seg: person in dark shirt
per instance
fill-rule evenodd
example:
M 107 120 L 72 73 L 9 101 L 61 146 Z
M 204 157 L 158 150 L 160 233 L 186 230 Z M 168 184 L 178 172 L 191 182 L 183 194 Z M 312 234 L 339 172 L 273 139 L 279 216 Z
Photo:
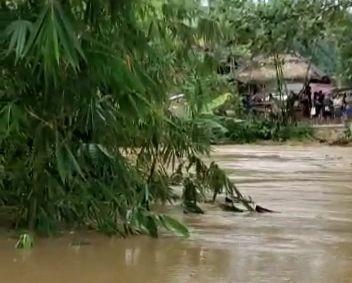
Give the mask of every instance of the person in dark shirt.
M 300 101 L 302 105 L 302 111 L 303 117 L 308 118 L 309 118 L 310 114 L 311 105 L 310 104 L 311 99 L 309 99 L 308 93 L 304 92 L 301 97 L 301 101 Z
M 304 93 L 308 99 L 309 105 L 309 110 L 312 106 L 312 94 L 310 85 L 309 85 L 305 88 Z
M 313 106 L 315 109 L 315 113 L 313 111 L 312 115 L 314 113 L 314 116 L 315 118 L 318 117 L 320 108 L 318 98 L 319 95 L 318 92 L 314 92 L 313 101 Z
M 242 101 L 244 108 L 245 112 L 248 113 L 250 112 L 251 104 L 250 100 L 250 96 L 251 95 L 247 94 L 243 96 Z
M 323 116 L 324 100 L 324 93 L 323 95 L 322 91 L 319 91 L 317 95 L 316 108 L 316 117 L 321 118 Z
M 292 90 L 288 96 L 286 103 L 287 107 L 287 111 L 289 119 L 294 123 L 296 122 L 295 107 L 295 101 L 297 100 L 297 96 Z

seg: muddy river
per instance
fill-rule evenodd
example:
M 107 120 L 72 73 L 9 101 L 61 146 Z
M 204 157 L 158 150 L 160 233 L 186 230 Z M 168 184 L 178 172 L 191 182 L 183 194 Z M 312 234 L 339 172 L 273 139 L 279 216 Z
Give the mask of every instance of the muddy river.
M 0 283 L 134 283 L 213 282 L 217 283 L 228 282 L 352 282 L 352 148 L 317 147 L 259 146 L 224 146 L 216 149 L 213 156 L 237 183 L 240 190 L 246 195 L 250 195 L 261 205 L 281 212 L 273 214 L 233 214 L 206 206 L 206 215 L 183 215 L 175 211 L 190 227 L 192 235 L 189 240 L 165 235 L 156 240 L 143 236 L 126 239 L 110 238 L 94 234 L 74 234 L 48 239 L 39 239 L 34 249 L 30 251 L 14 250 L 15 239 L 0 237 Z M 83 240 L 88 245 L 74 246 L 69 244 L 76 240 Z

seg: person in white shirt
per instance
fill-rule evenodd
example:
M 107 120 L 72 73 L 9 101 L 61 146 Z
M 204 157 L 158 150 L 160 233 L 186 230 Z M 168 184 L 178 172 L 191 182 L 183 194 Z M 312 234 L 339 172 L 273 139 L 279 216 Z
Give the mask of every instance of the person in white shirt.
M 343 99 L 343 97 L 337 94 L 333 99 L 334 116 L 336 118 L 340 118 L 342 115 Z

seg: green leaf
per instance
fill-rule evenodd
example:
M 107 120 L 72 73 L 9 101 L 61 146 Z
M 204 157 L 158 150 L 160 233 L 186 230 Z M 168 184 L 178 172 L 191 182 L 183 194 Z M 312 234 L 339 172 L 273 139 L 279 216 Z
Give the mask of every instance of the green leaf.
M 155 238 L 159 237 L 158 236 L 158 227 L 155 218 L 153 216 L 149 215 L 150 216 L 146 216 L 145 220 L 144 218 L 144 223 L 143 223 L 147 230 L 150 235 L 151 236 Z
M 17 249 L 31 249 L 34 245 L 34 238 L 31 234 L 27 233 L 22 233 L 20 236 L 18 241 L 16 242 L 15 247 Z
M 32 23 L 28 21 L 24 20 L 15 20 L 17 21 L 13 21 L 6 29 L 5 32 L 10 38 L 9 49 L 8 47 L 7 55 L 11 53 L 14 50 L 16 54 L 16 62 L 21 58 L 23 57 L 24 53 L 25 46 L 27 38 L 32 28 Z
M 202 113 L 207 114 L 213 113 L 212 112 L 213 110 L 221 106 L 225 103 L 230 99 L 231 99 L 232 95 L 230 93 L 226 93 L 224 94 L 219 96 L 214 99 L 209 103 L 205 105 L 204 110 L 203 108 Z
M 115 158 L 109 153 L 109 152 L 107 148 L 100 144 L 97 144 L 98 149 L 107 157 L 111 159 Z
M 69 159 L 76 171 L 77 171 L 82 178 L 83 179 L 85 180 L 85 178 L 82 170 L 80 166 L 72 152 L 66 144 L 65 147 L 65 148 L 67 152 L 68 156 Z
M 68 177 L 70 174 L 71 169 L 67 160 L 67 153 L 60 143 L 58 133 L 56 133 L 56 137 L 55 152 L 57 169 L 59 174 L 62 181 L 63 182 L 65 183 L 68 178 Z
M 166 215 L 162 215 L 162 221 L 161 223 L 169 230 L 181 235 L 185 237 L 189 237 L 189 231 L 187 227 L 175 219 L 171 217 Z

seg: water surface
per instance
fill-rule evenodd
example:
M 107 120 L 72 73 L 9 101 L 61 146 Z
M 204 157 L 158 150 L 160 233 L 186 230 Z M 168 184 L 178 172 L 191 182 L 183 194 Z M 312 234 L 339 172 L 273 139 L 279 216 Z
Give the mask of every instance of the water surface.
M 76 233 L 55 238 L 38 240 L 35 248 L 30 251 L 20 251 L 13 248 L 15 240 L 0 237 L 0 283 L 110 283 L 141 282 L 145 283 L 188 282 L 196 283 L 217 282 L 352 282 L 352 149 L 333 147 L 245 146 L 224 146 L 216 149 L 213 156 L 237 183 L 240 190 L 246 195 L 250 195 L 261 205 L 280 212 L 273 214 L 235 214 L 220 211 L 214 207 L 206 206 L 206 215 L 190 215 L 184 216 L 175 209 L 172 210 L 190 226 L 192 234 L 191 239 L 182 239 L 166 235 L 156 240 L 143 236 L 126 239 L 110 238 L 101 235 Z M 69 244 L 75 240 L 85 240 L 91 244 L 76 247 Z

